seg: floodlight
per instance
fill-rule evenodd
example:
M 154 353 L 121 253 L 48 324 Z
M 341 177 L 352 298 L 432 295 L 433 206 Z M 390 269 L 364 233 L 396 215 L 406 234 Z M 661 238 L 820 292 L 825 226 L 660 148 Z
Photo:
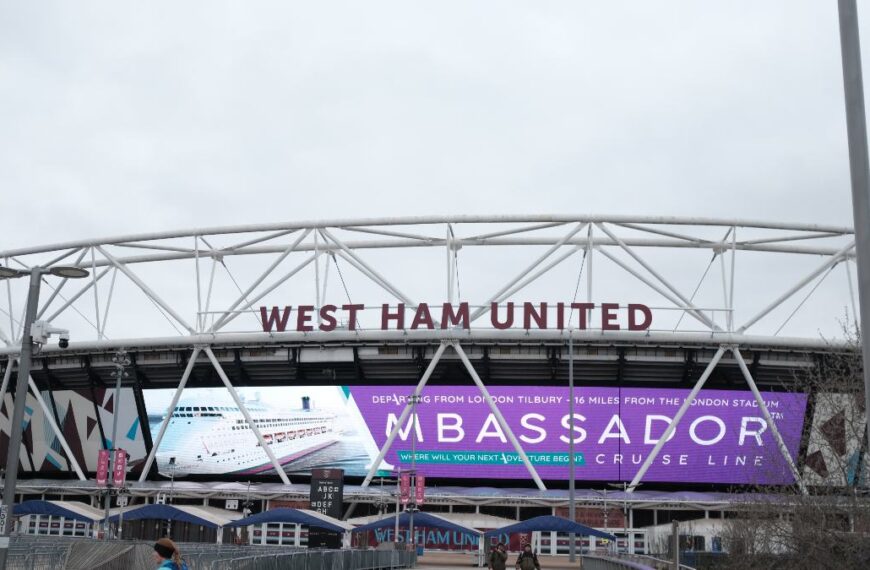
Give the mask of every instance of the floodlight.
M 56 266 L 49 268 L 48 272 L 55 276 L 74 279 L 87 277 L 91 274 L 86 270 L 78 267 L 66 266 Z
M 0 266 L 0 279 L 4 279 L 15 278 L 20 277 L 29 273 L 29 272 L 19 270 L 7 267 Z

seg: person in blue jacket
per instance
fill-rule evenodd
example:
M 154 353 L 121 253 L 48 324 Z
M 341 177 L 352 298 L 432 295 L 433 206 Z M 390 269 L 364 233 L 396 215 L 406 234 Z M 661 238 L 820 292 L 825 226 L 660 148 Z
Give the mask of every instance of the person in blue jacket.
M 174 570 L 188 570 L 187 564 L 182 560 L 180 552 L 178 548 L 174 542 L 168 538 L 161 538 L 154 544 L 154 560 L 158 564 L 157 569 Z

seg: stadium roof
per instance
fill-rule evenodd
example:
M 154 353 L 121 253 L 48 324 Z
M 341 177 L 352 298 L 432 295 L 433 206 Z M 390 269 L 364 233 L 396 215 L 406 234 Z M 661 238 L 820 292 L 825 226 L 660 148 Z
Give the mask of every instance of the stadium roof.
M 565 518 L 556 516 L 539 516 L 499 528 L 490 530 L 485 533 L 485 536 L 496 536 L 502 534 L 510 534 L 532 532 L 536 531 L 553 532 L 573 533 L 582 536 L 593 536 L 610 540 L 617 540 L 613 534 L 602 532 L 587 526 L 577 523 Z
M 312 510 L 289 508 L 274 508 L 229 523 L 224 526 L 237 527 L 267 523 L 293 523 L 316 527 L 335 532 L 342 532 L 350 530 L 354 527 L 340 520 Z
M 191 523 L 213 528 L 222 527 L 241 517 L 241 513 L 213 507 L 186 505 L 149 504 L 130 508 L 123 513 L 124 520 L 171 520 Z M 109 517 L 110 522 L 117 522 L 120 517 L 120 513 Z
M 435 528 L 472 535 L 479 535 L 481 532 L 474 528 L 458 524 L 436 514 L 421 511 L 414 513 L 413 522 L 415 527 Z M 356 527 L 352 532 L 365 532 L 371 530 L 383 528 L 393 528 L 396 524 L 397 519 L 396 515 L 391 515 L 380 518 L 372 522 Z M 398 517 L 398 524 L 400 528 L 409 528 L 412 520 L 410 515 L 407 511 L 401 513 Z
M 60 501 L 28 500 L 14 506 L 14 516 L 38 515 L 63 517 L 67 519 L 83 521 L 92 523 L 103 520 L 105 516 L 105 512 L 78 501 Z

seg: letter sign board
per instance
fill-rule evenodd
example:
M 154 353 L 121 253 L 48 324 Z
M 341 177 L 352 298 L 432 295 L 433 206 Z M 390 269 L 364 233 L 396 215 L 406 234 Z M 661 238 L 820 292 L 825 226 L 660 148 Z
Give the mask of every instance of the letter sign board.
M 125 483 L 126 477 L 127 455 L 125 450 L 121 449 L 117 449 L 114 453 L 113 464 L 113 485 L 117 488 L 122 488 Z

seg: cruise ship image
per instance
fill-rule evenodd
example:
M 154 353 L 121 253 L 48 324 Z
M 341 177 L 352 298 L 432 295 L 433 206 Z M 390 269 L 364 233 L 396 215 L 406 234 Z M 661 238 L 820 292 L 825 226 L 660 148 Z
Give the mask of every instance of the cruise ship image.
M 158 470 L 162 475 L 205 474 L 254 474 L 270 470 L 273 466 L 238 407 L 197 397 L 197 401 L 181 401 L 173 414 L 156 456 Z M 340 432 L 336 431 L 335 414 L 311 409 L 309 397 L 302 397 L 302 409 L 290 410 L 274 410 L 256 401 L 244 404 L 266 442 L 282 465 L 334 444 L 339 440 Z

